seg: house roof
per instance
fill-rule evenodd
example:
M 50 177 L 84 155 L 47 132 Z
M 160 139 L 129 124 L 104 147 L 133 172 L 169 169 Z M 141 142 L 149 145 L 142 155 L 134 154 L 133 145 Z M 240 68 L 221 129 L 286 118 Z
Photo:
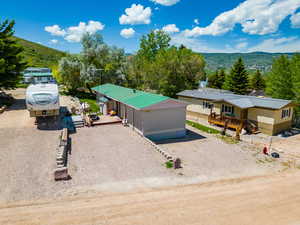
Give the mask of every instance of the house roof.
M 288 100 L 269 98 L 264 98 L 252 96 L 240 95 L 226 93 L 207 91 L 191 90 L 187 90 L 181 92 L 177 94 L 179 96 L 197 98 L 202 99 L 206 99 L 214 101 L 223 101 L 243 109 L 248 108 L 257 107 L 275 109 L 280 109 L 292 103 L 292 101 Z
M 167 100 L 171 100 L 174 104 L 177 103 L 182 105 L 180 106 L 185 106 L 186 104 L 171 98 L 164 96 L 156 94 L 149 93 L 142 91 L 137 90 L 123 87 L 111 84 L 105 84 L 92 88 L 93 90 L 106 96 L 110 98 L 123 103 L 137 109 L 143 109 L 152 106 L 151 109 L 155 109 L 154 105 L 161 103 Z M 169 104 L 173 104 L 172 103 L 169 102 Z M 168 105 L 165 105 L 165 109 L 166 107 Z M 160 107 L 162 107 L 161 104 Z

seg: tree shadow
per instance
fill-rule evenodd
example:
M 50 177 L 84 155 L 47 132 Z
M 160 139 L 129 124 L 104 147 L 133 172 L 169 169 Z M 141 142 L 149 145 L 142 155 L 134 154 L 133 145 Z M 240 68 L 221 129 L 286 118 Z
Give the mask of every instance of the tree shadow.
M 187 128 L 186 136 L 182 138 L 180 138 L 168 139 L 159 141 L 155 141 L 156 144 L 168 144 L 173 143 L 188 142 L 198 140 L 205 139 L 206 137 L 199 134 L 188 129 Z
M 15 99 L 12 105 L 7 108 L 7 111 L 20 110 L 25 110 L 26 108 L 26 104 L 25 99 Z

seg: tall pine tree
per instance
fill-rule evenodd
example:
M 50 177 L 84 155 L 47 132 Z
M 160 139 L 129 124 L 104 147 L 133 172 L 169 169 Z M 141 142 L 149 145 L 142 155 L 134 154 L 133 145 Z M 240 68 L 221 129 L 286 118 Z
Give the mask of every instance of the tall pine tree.
M 251 87 L 254 90 L 264 90 L 265 88 L 265 81 L 260 71 L 258 69 L 254 74 L 250 81 Z
M 287 99 L 292 99 L 294 98 L 293 87 L 293 81 L 292 77 L 291 64 L 287 56 L 283 55 L 280 56 L 280 57 L 274 60 L 272 67 L 272 69 L 267 78 L 267 84 L 266 93 L 274 98 Z
M 217 69 L 214 73 L 209 76 L 208 81 L 208 87 L 213 88 L 219 88 L 218 85 L 218 73 L 219 73 Z
M 230 90 L 236 94 L 246 94 L 248 91 L 249 82 L 248 79 L 248 75 L 243 62 L 242 58 L 239 58 L 238 60 L 233 66 L 229 74 L 226 76 L 224 84 L 224 89 Z
M 222 70 L 216 70 L 215 73 L 214 73 L 209 77 L 208 84 L 209 87 L 218 89 L 222 89 L 223 86 L 225 81 L 225 77 L 226 75 L 224 69 L 220 69 Z
M 0 89 L 7 89 L 14 88 L 20 82 L 21 78 L 21 71 L 25 70 L 26 63 L 22 62 L 23 58 L 21 54 L 23 50 L 21 46 L 18 45 L 13 37 L 14 31 L 13 29 L 15 22 L 6 20 L 2 23 L 0 23 Z
M 223 68 L 221 69 L 220 70 L 218 74 L 218 83 L 219 89 L 222 89 L 223 88 L 226 76 L 226 73 L 224 69 Z

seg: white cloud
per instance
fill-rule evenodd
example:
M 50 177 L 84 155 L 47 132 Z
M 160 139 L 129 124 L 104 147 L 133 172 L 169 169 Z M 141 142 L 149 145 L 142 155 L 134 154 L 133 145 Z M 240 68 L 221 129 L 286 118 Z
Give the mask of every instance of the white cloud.
M 51 42 L 49 43 L 54 44 L 58 44 L 58 40 L 57 39 L 53 39 L 49 41 Z
M 278 52 L 299 52 L 300 50 L 300 39 L 297 37 L 281 37 L 283 38 L 278 38 L 272 39 L 274 38 L 264 40 L 264 41 L 255 46 L 248 49 L 249 52 L 254 52 L 258 51 L 271 52 L 275 53 Z
M 139 4 L 132 4 L 131 8 L 126 8 L 125 10 L 125 14 L 122 15 L 119 19 L 120 24 L 129 24 L 133 25 L 140 24 L 149 24 L 151 23 L 151 19 L 152 11 L 150 7 L 144 8 L 145 7 Z
M 64 37 L 64 39 L 70 42 L 80 42 L 81 39 L 84 34 L 87 33 L 93 34 L 97 32 L 98 31 L 103 30 L 105 26 L 100 22 L 91 20 L 86 24 L 85 22 L 81 22 L 77 25 L 79 26 L 72 26 L 66 29 L 62 29 L 57 25 L 49 26 L 45 27 L 45 30 L 51 34 L 56 36 L 60 36 Z
M 163 31 L 170 34 L 179 32 L 180 31 L 175 24 L 171 24 L 164 26 L 162 29 Z
M 197 25 L 199 25 L 199 19 L 194 19 L 194 23 Z
M 239 50 L 242 50 L 247 48 L 248 46 L 248 42 L 243 42 L 236 44 L 235 48 Z
M 183 45 L 191 49 L 196 52 L 217 53 L 215 52 L 221 53 L 234 52 L 235 50 L 231 48 L 229 47 L 231 46 L 226 46 L 221 48 L 217 48 L 204 41 L 197 38 L 189 37 L 187 37 L 181 33 L 178 34 L 173 36 L 171 40 L 171 44 L 173 44 L 177 46 Z
M 202 35 L 221 35 L 233 30 L 236 24 L 241 24 L 243 32 L 250 34 L 256 34 L 261 35 L 273 33 L 277 31 L 279 26 L 284 19 L 288 16 L 294 14 L 296 10 L 300 7 L 300 0 L 246 0 L 235 8 L 229 11 L 222 13 L 214 19 L 212 23 L 206 27 L 201 27 L 197 26 L 191 30 L 185 30 L 185 35 L 190 37 L 194 36 L 194 37 Z
M 151 1 L 156 3 L 159 4 L 166 6 L 171 6 L 181 1 L 179 0 L 151 0 Z
M 56 36 L 64 36 L 66 34 L 65 30 L 61 29 L 60 26 L 56 25 L 52 25 L 54 26 L 47 26 L 45 27 L 45 31 L 49 32 L 51 35 Z
M 295 28 L 300 28 L 300 13 L 296 13 L 298 14 L 293 14 L 290 19 L 291 21 L 292 27 Z
M 81 22 L 76 26 L 69 27 L 67 30 L 67 35 L 66 33 L 65 39 L 70 42 L 80 42 L 81 39 L 84 34 L 87 33 L 93 34 L 97 32 L 98 31 L 103 30 L 105 26 L 100 22 L 96 21 L 89 21 L 88 24 Z
M 130 29 L 122 29 L 120 33 L 121 36 L 128 39 L 129 38 L 133 37 L 135 34 L 135 30 L 132 28 L 128 28 Z

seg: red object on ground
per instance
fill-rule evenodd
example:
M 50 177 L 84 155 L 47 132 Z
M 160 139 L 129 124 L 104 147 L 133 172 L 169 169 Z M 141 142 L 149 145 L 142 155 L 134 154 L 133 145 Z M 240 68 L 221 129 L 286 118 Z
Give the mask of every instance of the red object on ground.
M 263 154 L 268 155 L 268 150 L 266 146 L 263 148 Z

